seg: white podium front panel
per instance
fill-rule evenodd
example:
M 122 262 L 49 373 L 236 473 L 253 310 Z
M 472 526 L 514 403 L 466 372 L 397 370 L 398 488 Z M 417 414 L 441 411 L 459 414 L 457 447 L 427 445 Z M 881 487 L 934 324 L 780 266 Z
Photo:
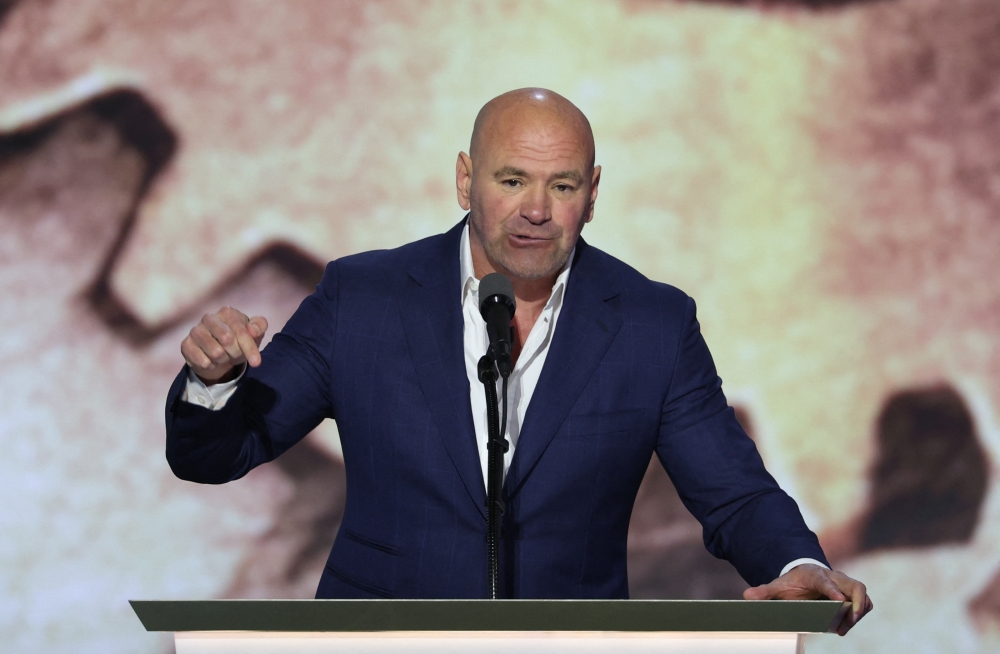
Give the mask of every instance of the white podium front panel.
M 176 654 L 521 654 L 793 654 L 804 654 L 803 637 L 793 633 L 758 633 L 650 632 L 638 633 L 616 632 L 419 632 L 352 633 L 208 632 L 180 632 L 175 635 Z

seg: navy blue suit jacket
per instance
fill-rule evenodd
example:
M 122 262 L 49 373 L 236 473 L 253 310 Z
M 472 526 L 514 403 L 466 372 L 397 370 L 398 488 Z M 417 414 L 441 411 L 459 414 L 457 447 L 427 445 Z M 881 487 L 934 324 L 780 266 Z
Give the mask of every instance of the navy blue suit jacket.
M 336 418 L 343 447 L 347 484 L 345 515 L 317 591 L 317 598 L 481 598 L 487 596 L 485 489 L 470 408 L 470 388 L 464 364 L 459 262 L 460 224 L 448 232 L 392 250 L 362 253 L 329 263 L 321 282 L 263 352 L 261 367 L 250 369 L 227 405 L 217 413 L 180 400 L 187 372 L 179 373 L 167 401 L 167 459 L 176 476 L 196 482 L 223 484 L 280 455 L 326 418 Z M 505 595 L 522 598 L 627 598 L 626 541 L 633 501 L 653 452 L 657 454 L 687 507 L 703 525 L 705 544 L 714 555 L 729 560 L 750 585 L 771 581 L 787 563 L 802 556 L 826 561 L 814 535 L 805 525 L 795 503 L 776 485 L 728 405 L 696 319 L 694 302 L 678 289 L 652 281 L 580 239 L 576 251 L 562 312 L 503 487 L 508 509 L 502 545 Z

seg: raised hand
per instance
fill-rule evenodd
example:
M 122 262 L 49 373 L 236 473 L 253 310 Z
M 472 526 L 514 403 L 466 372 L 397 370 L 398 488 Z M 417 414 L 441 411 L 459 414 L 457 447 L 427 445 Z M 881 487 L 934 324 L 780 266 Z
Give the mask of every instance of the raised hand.
M 873 609 L 873 604 L 868 595 L 864 584 L 847 576 L 842 573 L 811 564 L 801 564 L 770 583 L 747 589 L 743 595 L 744 599 L 751 600 L 783 599 L 792 600 L 828 599 L 842 601 L 850 601 L 853 605 L 836 630 L 842 637 L 866 614 Z
M 238 374 L 238 367 L 245 362 L 252 367 L 260 366 L 261 360 L 259 346 L 268 326 L 266 319 L 260 316 L 250 317 L 227 305 L 214 314 L 205 314 L 181 344 L 181 353 L 192 371 L 206 384 L 213 384 L 229 380 Z

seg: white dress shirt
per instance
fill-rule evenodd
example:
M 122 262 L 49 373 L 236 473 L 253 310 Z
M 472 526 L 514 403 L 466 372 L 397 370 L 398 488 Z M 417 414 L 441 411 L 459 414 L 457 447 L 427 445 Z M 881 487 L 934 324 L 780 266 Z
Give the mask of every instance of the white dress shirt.
M 550 297 L 526 339 L 508 381 L 507 426 L 506 434 L 510 447 L 504 458 L 504 475 L 508 469 L 515 451 L 527 408 L 534 392 L 544 364 L 561 310 L 575 249 L 556 279 Z M 468 221 L 462 233 L 460 249 L 460 271 L 462 282 L 462 307 L 464 328 L 463 345 L 466 370 L 470 386 L 470 398 L 476 437 L 484 483 L 488 474 L 488 452 L 486 447 L 488 436 L 485 390 L 478 378 L 478 362 L 489 346 L 486 324 L 479 311 L 479 281 L 476 277 L 472 260 Z M 228 382 L 207 386 L 190 371 L 182 399 L 215 410 L 221 409 L 233 393 L 245 369 L 236 379 Z M 797 559 L 784 566 L 781 575 L 804 562 L 827 567 L 814 559 Z M 499 381 L 497 391 L 499 398 L 501 391 Z
M 211 410 L 218 410 L 222 409 L 235 390 L 246 369 L 246 364 L 243 364 L 243 368 L 236 379 L 223 383 L 208 385 L 204 383 L 189 369 L 186 387 L 181 400 L 200 405 Z
M 510 447 L 504 458 L 504 475 L 509 467 L 517 444 L 526 411 L 541 373 L 563 303 L 563 299 L 573 257 L 573 252 L 556 279 L 550 297 L 527 337 L 508 380 L 507 423 L 506 434 Z M 484 385 L 478 380 L 478 362 L 489 346 L 486 324 L 479 311 L 479 281 L 475 275 L 472 259 L 468 222 L 463 231 L 460 249 L 460 269 L 462 282 L 462 304 L 464 328 L 463 346 L 466 370 L 470 385 L 470 397 L 478 448 L 484 480 L 488 477 L 488 452 L 486 447 L 488 436 L 487 410 Z M 497 381 L 498 399 L 501 393 L 501 382 Z

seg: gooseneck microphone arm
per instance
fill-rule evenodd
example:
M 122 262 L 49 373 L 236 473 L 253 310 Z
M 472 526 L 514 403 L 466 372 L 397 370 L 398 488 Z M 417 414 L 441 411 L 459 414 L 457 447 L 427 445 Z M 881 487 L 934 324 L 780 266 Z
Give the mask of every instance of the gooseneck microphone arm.
M 512 334 L 510 324 L 516 307 L 511 281 L 498 273 L 493 273 L 484 277 L 480 283 L 480 312 L 486 322 L 490 344 L 487 352 L 478 362 L 478 378 L 484 385 L 486 397 L 488 434 L 487 443 L 488 456 L 487 465 L 487 508 L 488 530 L 487 534 L 489 595 L 492 600 L 500 596 L 499 568 L 499 546 L 502 521 L 505 510 L 502 494 L 504 466 L 504 457 L 510 446 L 505 437 L 507 422 L 507 383 L 513 367 L 512 358 Z M 497 379 L 502 379 L 502 413 L 498 406 L 496 385 Z

